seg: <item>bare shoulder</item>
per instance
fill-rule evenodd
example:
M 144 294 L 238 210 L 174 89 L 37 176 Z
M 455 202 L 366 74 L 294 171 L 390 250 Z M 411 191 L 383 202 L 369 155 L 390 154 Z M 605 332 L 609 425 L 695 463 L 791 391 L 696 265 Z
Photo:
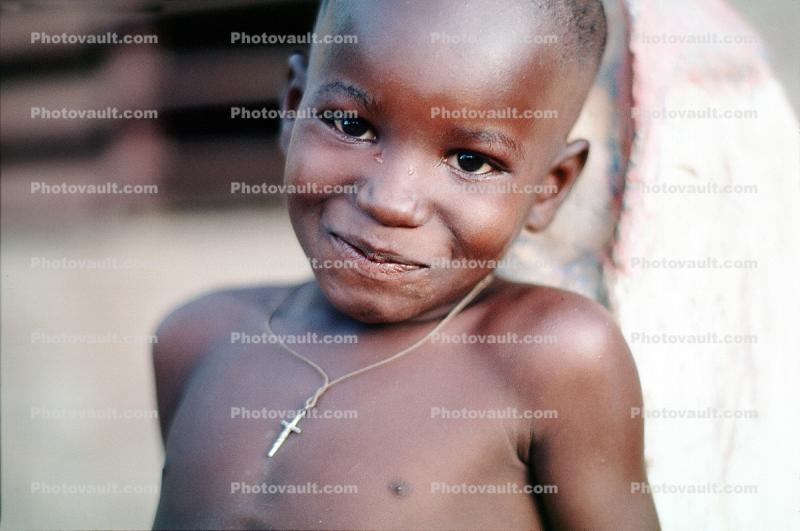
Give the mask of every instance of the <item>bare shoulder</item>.
M 277 296 L 288 288 L 279 286 L 259 286 L 234 289 L 215 290 L 198 296 L 178 306 L 164 317 L 157 329 L 156 335 L 157 339 L 152 351 L 157 397 L 162 435 L 165 440 L 174 413 L 179 403 L 184 389 L 194 370 L 199 366 L 206 355 L 222 342 L 229 340 L 229 335 L 233 330 L 248 326 L 248 323 L 261 323 Z
M 531 286 L 510 285 L 507 289 L 508 299 L 499 304 L 505 309 L 495 312 L 493 318 L 499 326 L 504 322 L 516 332 L 545 337 L 551 340 L 540 344 L 519 345 L 514 355 L 505 360 L 514 370 L 504 369 L 508 380 L 512 380 L 522 408 L 551 414 L 545 417 L 535 417 L 520 431 L 518 447 L 539 484 L 557 485 L 557 494 L 542 498 L 544 512 L 555 529 L 659 529 L 657 517 L 651 496 L 632 492 L 631 484 L 647 482 L 644 460 L 644 436 L 642 416 L 632 414 L 632 408 L 641 408 L 642 398 L 637 371 L 630 351 L 612 316 L 600 305 L 579 295 L 556 289 Z
M 515 356 L 507 358 L 515 383 L 521 394 L 521 400 L 535 408 L 557 409 L 578 422 L 606 414 L 616 419 L 641 403 L 641 393 L 637 371 L 630 351 L 619 328 L 611 314 L 600 304 L 581 295 L 556 288 L 509 283 L 505 291 L 505 299 L 493 314 L 491 327 L 498 333 L 501 329 L 512 330 L 525 340 L 517 346 Z M 604 404 L 602 413 L 596 407 L 598 403 Z
M 520 336 L 527 336 L 527 340 L 519 342 L 535 346 L 542 345 L 549 348 L 536 348 L 537 360 L 547 363 L 554 362 L 567 368 L 574 364 L 583 365 L 606 364 L 610 357 L 630 357 L 624 339 L 613 317 L 604 306 L 588 298 L 573 292 L 551 287 L 508 282 L 491 308 L 491 319 L 487 321 L 487 326 L 495 330 L 513 331 Z

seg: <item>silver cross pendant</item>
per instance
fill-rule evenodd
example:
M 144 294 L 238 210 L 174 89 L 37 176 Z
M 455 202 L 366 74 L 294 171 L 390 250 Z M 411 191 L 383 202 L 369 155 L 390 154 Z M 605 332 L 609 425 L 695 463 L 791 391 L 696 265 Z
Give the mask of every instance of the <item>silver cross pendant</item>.
M 273 457 L 278 450 L 287 439 L 291 433 L 295 433 L 299 434 L 303 431 L 297 427 L 299 421 L 303 419 L 307 413 L 308 409 L 304 408 L 297 411 L 293 418 L 288 422 L 282 419 L 281 424 L 284 428 L 278 436 L 268 453 L 268 457 Z

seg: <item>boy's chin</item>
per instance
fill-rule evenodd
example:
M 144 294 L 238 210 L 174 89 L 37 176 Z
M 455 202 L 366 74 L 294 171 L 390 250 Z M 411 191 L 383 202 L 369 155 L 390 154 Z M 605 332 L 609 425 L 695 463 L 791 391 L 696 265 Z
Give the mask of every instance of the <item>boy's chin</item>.
M 328 302 L 342 313 L 358 321 L 369 324 L 386 324 L 397 323 L 414 319 L 429 310 L 426 304 L 428 302 L 415 297 L 409 298 L 407 293 L 388 293 L 377 290 L 369 290 L 361 286 L 351 286 L 344 283 L 318 278 L 319 285 Z

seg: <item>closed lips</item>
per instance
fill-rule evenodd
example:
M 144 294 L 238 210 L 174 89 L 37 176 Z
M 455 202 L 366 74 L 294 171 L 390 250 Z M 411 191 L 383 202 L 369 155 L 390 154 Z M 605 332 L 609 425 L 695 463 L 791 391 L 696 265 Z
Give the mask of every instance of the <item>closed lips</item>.
M 426 264 L 404 257 L 393 251 L 375 247 L 357 237 L 341 235 L 335 232 L 330 233 L 339 246 L 350 250 L 365 259 L 376 264 L 381 264 L 403 266 L 408 269 L 428 268 Z

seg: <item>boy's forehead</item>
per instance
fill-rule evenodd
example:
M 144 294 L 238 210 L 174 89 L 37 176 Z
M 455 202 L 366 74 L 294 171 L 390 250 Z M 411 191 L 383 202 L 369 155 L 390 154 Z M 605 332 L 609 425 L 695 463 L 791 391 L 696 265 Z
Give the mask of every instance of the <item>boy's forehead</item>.
M 411 92 L 423 96 L 447 95 L 457 99 L 483 95 L 500 103 L 526 95 L 547 92 L 558 78 L 564 78 L 563 64 L 559 66 L 557 44 L 547 38 L 548 21 L 535 19 L 535 11 L 521 2 L 508 1 L 501 10 L 496 3 L 444 0 L 437 2 L 364 2 L 334 4 L 329 10 L 347 10 L 326 17 L 317 30 L 326 33 L 344 33 L 358 36 L 358 44 L 320 45 L 315 50 L 315 66 L 324 70 L 333 69 L 356 79 L 369 75 L 382 81 L 409 88 Z

